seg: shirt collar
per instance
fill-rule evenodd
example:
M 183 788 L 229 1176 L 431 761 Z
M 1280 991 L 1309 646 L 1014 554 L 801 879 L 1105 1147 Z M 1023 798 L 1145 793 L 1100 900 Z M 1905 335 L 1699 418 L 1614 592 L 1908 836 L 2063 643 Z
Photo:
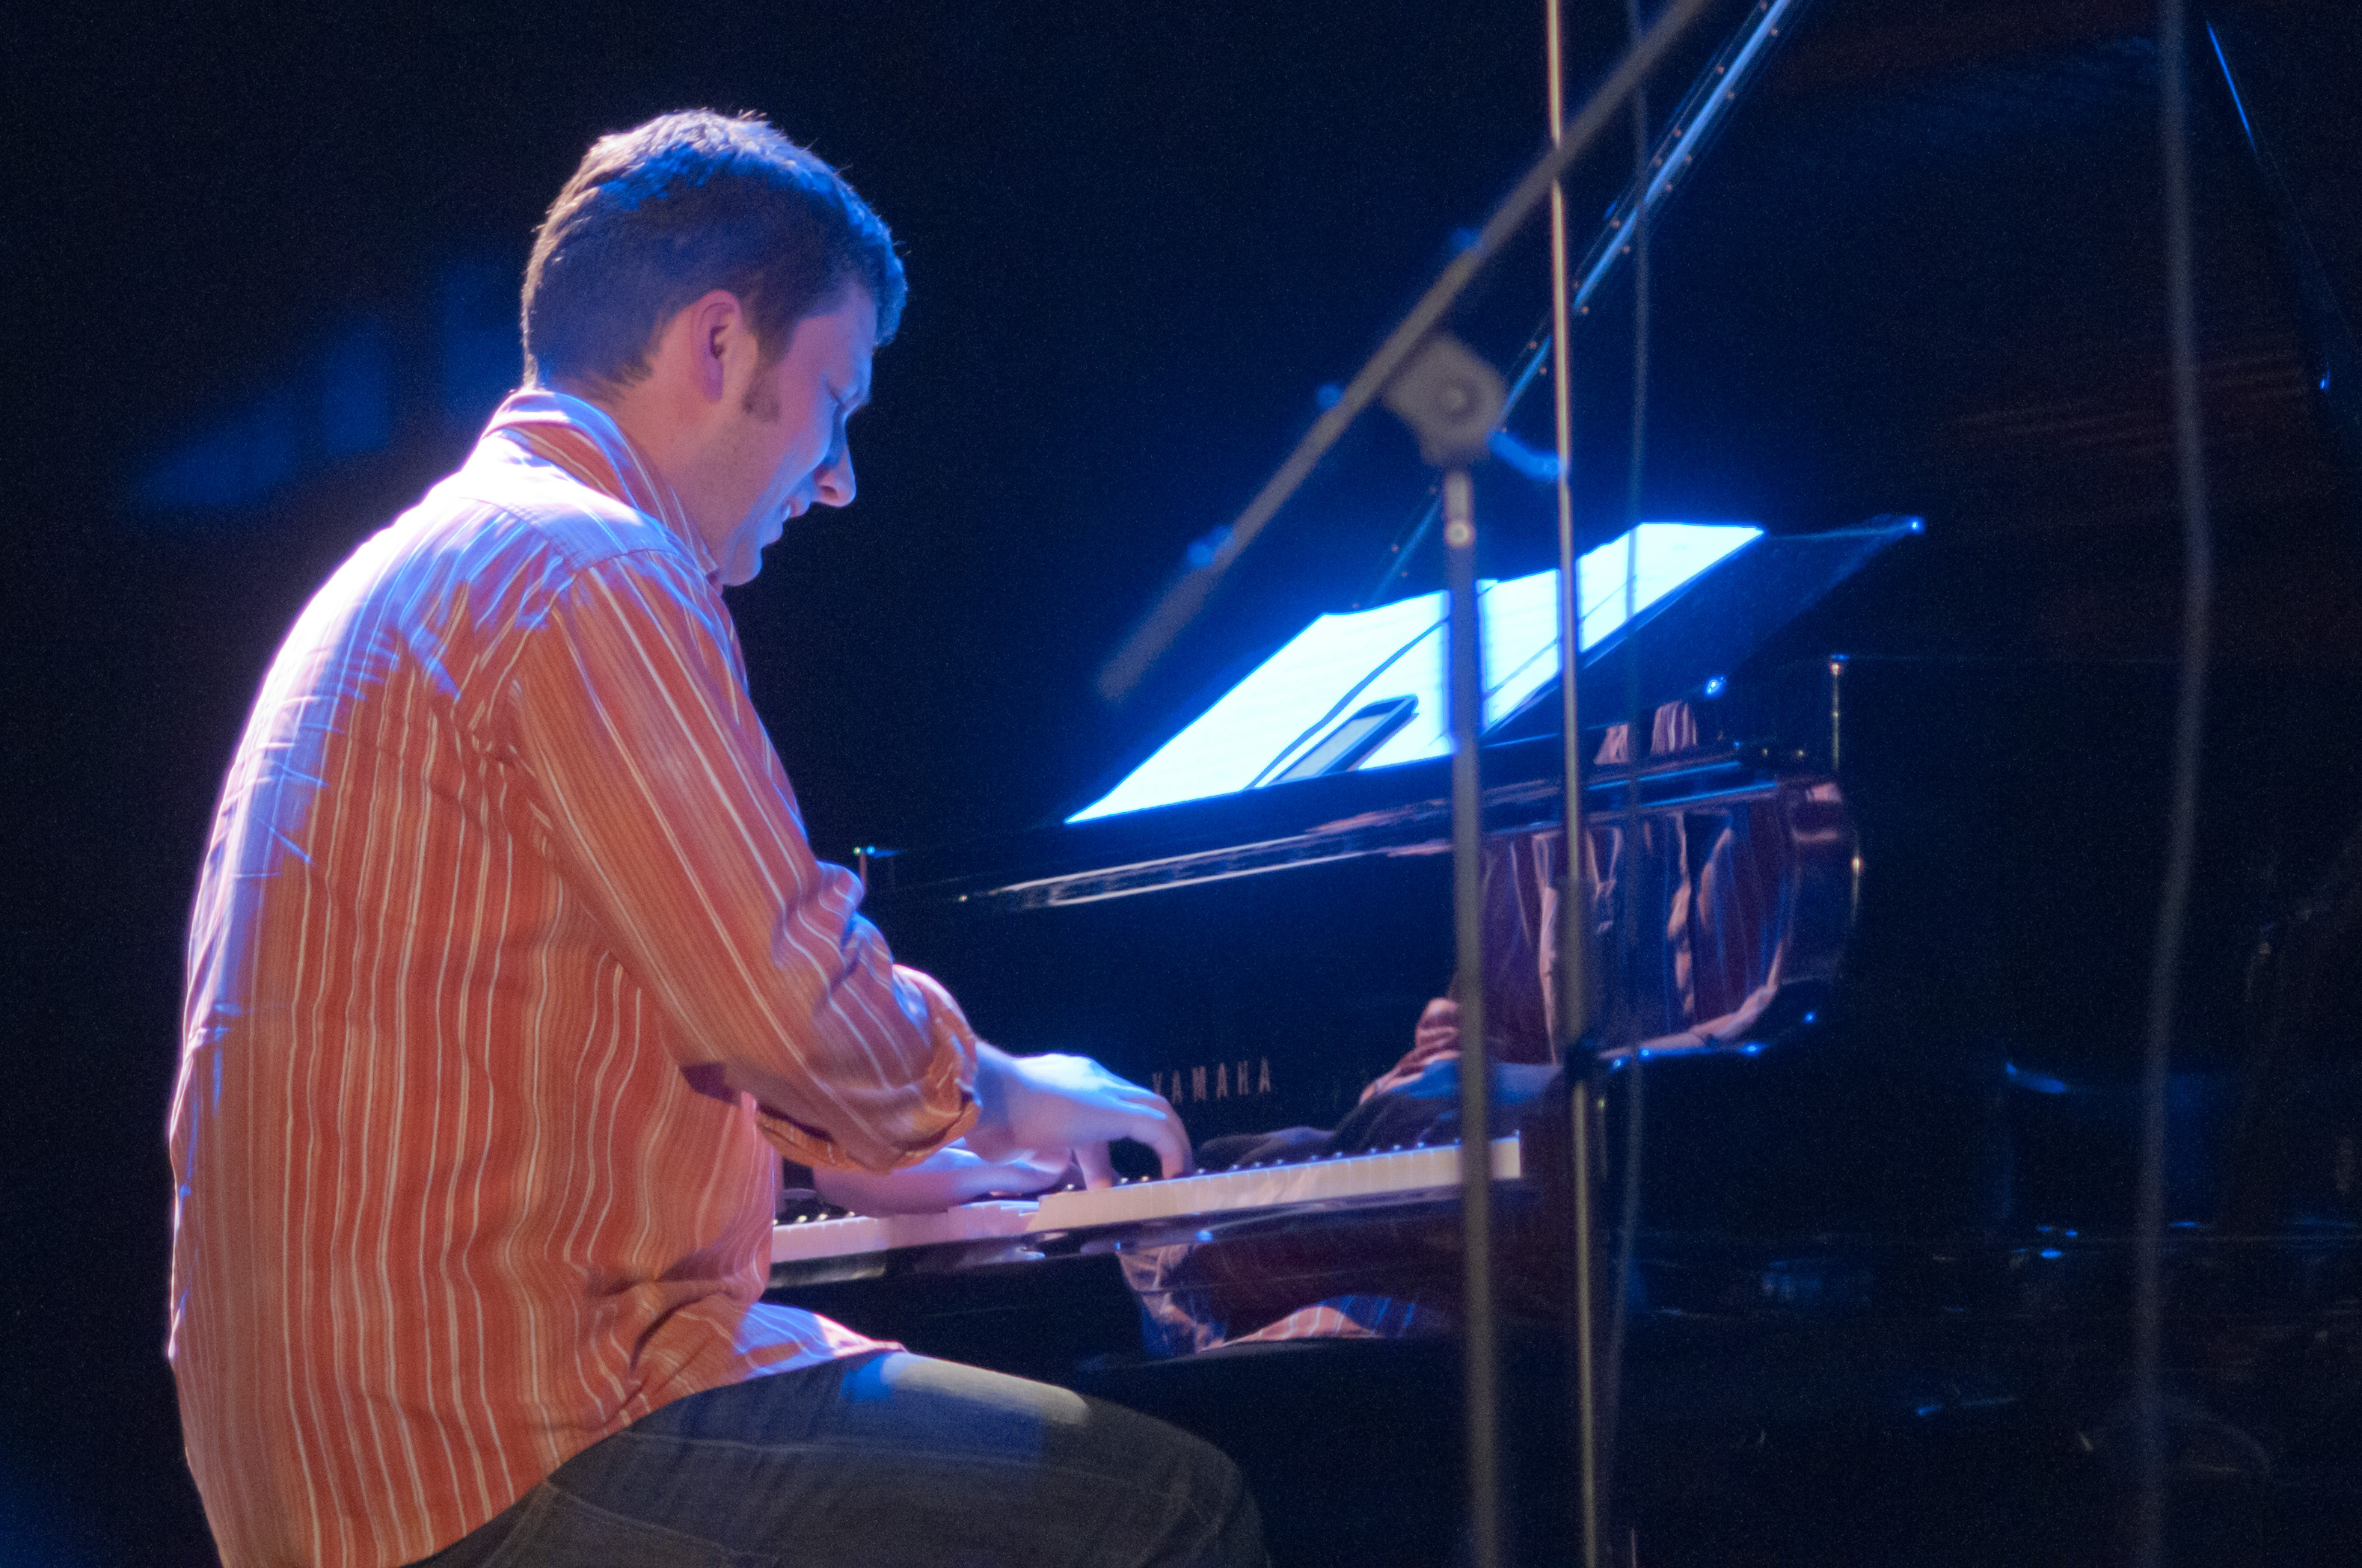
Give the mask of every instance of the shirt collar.
M 504 433 L 586 485 L 660 521 L 680 541 L 707 577 L 719 582 L 720 565 L 671 487 L 607 412 L 583 399 L 541 388 L 526 388 L 512 393 L 493 414 L 484 434 Z

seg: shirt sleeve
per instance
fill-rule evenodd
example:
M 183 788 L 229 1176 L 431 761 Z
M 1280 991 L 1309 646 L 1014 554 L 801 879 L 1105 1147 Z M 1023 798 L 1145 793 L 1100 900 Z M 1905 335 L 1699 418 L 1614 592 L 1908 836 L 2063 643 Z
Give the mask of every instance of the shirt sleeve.
M 535 784 L 563 872 L 600 914 L 626 968 L 667 1014 L 674 1047 L 687 1067 L 718 1063 L 730 1087 L 753 1094 L 766 1137 L 804 1164 L 887 1169 L 917 1160 L 965 1132 L 974 1119 L 975 1036 L 949 992 L 923 974 L 896 968 L 877 930 L 856 913 L 862 889 L 855 875 L 813 856 L 786 777 L 747 695 L 726 609 L 713 587 L 668 554 L 650 549 L 578 569 L 528 629 L 502 696 L 518 762 Z

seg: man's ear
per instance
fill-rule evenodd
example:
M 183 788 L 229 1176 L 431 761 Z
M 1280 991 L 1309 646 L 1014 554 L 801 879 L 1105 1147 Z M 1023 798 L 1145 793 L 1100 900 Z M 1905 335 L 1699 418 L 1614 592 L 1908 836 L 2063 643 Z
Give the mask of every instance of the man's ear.
M 732 395 L 731 374 L 736 360 L 755 358 L 752 324 L 738 296 L 730 291 L 715 289 L 693 302 L 683 312 L 694 386 L 708 402 L 718 402 Z

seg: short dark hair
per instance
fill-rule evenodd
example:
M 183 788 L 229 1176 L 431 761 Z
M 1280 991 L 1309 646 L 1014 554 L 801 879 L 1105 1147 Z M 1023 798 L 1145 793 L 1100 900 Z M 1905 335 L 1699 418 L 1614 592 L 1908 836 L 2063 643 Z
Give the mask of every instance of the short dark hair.
M 527 383 L 568 380 L 626 386 L 648 374 L 646 353 L 662 326 L 687 305 L 717 287 L 739 295 L 767 362 L 783 353 L 797 322 L 834 305 L 849 283 L 859 282 L 876 304 L 880 344 L 895 332 L 906 294 L 905 276 L 887 226 L 833 169 L 758 116 L 688 110 L 597 139 L 552 205 L 536 236 L 523 286 L 523 328 Z

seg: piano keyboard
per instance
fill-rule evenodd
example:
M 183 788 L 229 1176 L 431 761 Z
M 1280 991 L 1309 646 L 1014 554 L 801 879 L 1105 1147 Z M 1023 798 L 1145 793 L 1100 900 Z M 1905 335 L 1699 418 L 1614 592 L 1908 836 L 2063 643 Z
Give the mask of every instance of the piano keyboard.
M 1105 1189 L 1055 1191 L 1034 1201 L 996 1201 L 966 1204 L 940 1213 L 854 1217 L 783 1223 L 774 1227 L 771 1255 L 773 1265 L 862 1255 L 952 1242 L 989 1239 L 1341 1200 L 1388 1197 L 1406 1201 L 1456 1187 L 1461 1178 L 1458 1146 L 1440 1146 L 1259 1167 L 1169 1179 L 1142 1179 Z M 1520 1144 L 1515 1135 L 1493 1140 L 1490 1152 L 1494 1179 L 1517 1179 L 1522 1173 Z

